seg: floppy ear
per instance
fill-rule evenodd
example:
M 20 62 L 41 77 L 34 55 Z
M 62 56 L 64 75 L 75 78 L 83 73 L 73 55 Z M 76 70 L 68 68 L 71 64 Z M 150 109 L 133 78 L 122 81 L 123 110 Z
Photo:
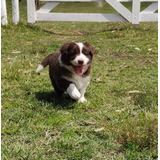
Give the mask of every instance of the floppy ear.
M 60 49 L 60 51 L 62 55 L 69 53 L 68 52 L 69 43 L 67 43 L 63 45 Z
M 62 55 L 67 54 L 68 54 L 73 47 L 74 44 L 75 46 L 75 43 L 73 42 L 69 42 L 71 43 L 67 43 L 62 46 L 60 50 L 60 51 Z
M 94 48 L 87 42 L 85 42 L 84 44 L 88 49 L 89 47 L 90 53 L 90 55 L 93 56 L 94 52 Z

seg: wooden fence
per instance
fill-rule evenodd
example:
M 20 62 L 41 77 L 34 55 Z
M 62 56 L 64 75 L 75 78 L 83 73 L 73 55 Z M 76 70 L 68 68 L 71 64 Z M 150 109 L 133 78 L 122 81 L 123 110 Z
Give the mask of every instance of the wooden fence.
M 34 23 L 37 21 L 73 21 L 100 22 L 123 22 L 128 21 L 132 23 L 133 24 L 139 24 L 139 22 L 159 21 L 158 20 L 158 13 L 154 13 L 158 10 L 158 0 L 105 0 L 105 2 L 112 6 L 119 14 L 111 14 L 91 13 L 55 13 L 51 12 L 54 8 L 62 2 L 101 2 L 104 0 L 39 0 L 47 3 L 38 10 L 36 10 L 35 1 L 36 0 L 27 0 L 27 11 L 28 23 Z M 16 24 L 19 22 L 19 0 L 12 0 L 12 11 L 13 23 Z M 2 24 L 7 24 L 6 0 L 1 0 L 1 16 Z M 120 2 L 131 2 L 132 4 L 132 11 L 130 11 Z M 143 10 L 141 12 L 141 2 L 151 2 L 151 4 Z

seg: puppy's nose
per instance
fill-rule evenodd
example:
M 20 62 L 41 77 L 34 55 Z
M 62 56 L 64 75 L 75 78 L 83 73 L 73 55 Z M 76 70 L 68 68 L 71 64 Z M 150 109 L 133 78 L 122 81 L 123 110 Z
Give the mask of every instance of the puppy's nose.
M 85 62 L 82 60 L 78 60 L 78 64 L 82 64 L 81 65 Z

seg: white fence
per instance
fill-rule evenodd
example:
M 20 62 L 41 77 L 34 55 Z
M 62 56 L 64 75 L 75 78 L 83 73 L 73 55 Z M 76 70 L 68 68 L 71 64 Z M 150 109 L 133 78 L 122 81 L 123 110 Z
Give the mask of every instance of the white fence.
M 154 13 L 158 10 L 158 0 L 105 0 L 105 2 L 112 6 L 119 14 L 111 14 L 91 13 L 51 13 L 50 11 L 52 10 L 58 5 L 62 2 L 101 2 L 104 0 L 39 0 L 47 3 L 38 10 L 36 10 L 35 1 L 36 0 L 27 0 L 27 11 L 28 23 L 34 23 L 37 21 L 77 21 L 98 22 L 123 22 L 128 21 L 132 23 L 133 24 L 137 24 L 140 22 L 158 21 L 158 13 Z M 16 24 L 19 22 L 19 0 L 12 0 L 12 11 L 13 23 Z M 5 0 L 1 0 L 1 14 L 2 24 L 7 24 L 6 4 Z M 132 2 L 132 11 L 130 11 L 120 2 Z M 142 11 L 141 10 L 141 2 L 151 2 L 151 4 L 146 8 Z
M 8 21 L 7 20 L 7 14 L 6 5 L 6 1 L 5 0 L 1 0 L 1 21 L 2 25 L 7 25 Z
M 14 24 L 17 24 L 18 23 L 20 18 L 19 17 L 19 0 L 12 0 L 12 20 Z M 2 25 L 7 25 L 8 24 L 7 17 L 6 1 L 7 0 L 1 0 L 1 21 Z
M 134 24 L 138 24 L 139 22 L 152 21 L 158 21 L 158 13 L 154 13 L 158 10 L 158 0 L 105 0 L 108 4 L 112 6 L 119 14 L 112 14 L 82 13 L 51 13 L 50 11 L 54 9 L 60 2 L 99 2 L 103 0 L 39 0 L 47 2 L 43 7 L 36 11 L 35 6 L 35 4 L 33 0 L 27 0 L 28 6 L 28 21 L 29 23 L 33 23 L 36 21 L 77 21 L 98 22 L 119 22 L 128 21 Z M 121 2 L 132 2 L 132 12 L 127 9 Z M 149 6 L 142 11 L 140 11 L 141 7 L 141 2 L 152 2 Z

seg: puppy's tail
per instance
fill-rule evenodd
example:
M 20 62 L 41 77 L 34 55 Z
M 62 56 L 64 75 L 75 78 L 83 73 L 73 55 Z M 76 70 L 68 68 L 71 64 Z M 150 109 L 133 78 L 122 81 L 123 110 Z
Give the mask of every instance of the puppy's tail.
M 51 53 L 50 55 L 49 55 L 43 59 L 41 63 L 38 67 L 36 71 L 37 73 L 41 71 L 42 69 L 43 71 L 43 67 L 44 69 L 48 64 L 49 66 L 49 60 L 52 55 Z

